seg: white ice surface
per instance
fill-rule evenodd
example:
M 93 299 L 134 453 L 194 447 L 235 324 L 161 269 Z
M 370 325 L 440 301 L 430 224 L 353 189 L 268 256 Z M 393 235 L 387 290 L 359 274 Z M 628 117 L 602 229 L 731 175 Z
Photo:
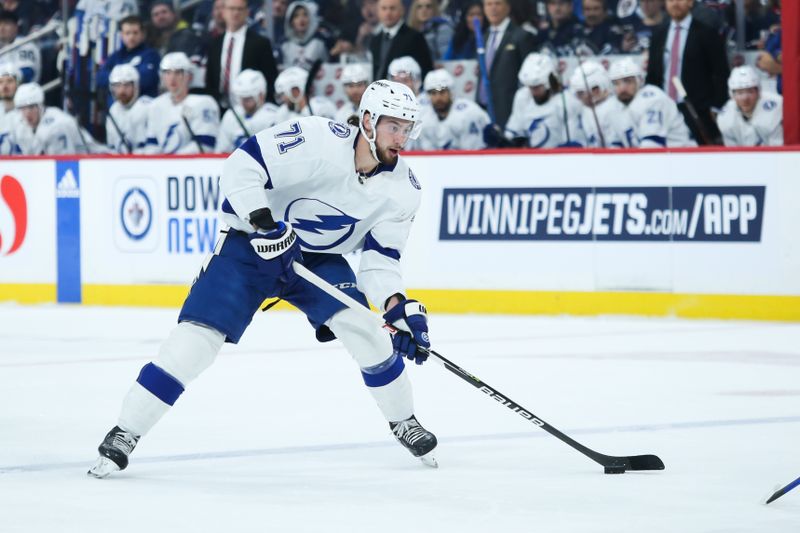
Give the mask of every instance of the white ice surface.
M 439 470 L 426 468 L 395 443 L 352 362 L 339 343 L 318 344 L 301 314 L 274 311 L 258 315 L 238 346 L 226 346 L 216 363 L 190 387 L 173 409 L 137 447 L 128 469 L 107 480 L 90 479 L 84 474 L 96 456 L 96 445 L 115 423 L 123 395 L 175 322 L 176 310 L 0 305 L 0 532 L 414 532 L 546 532 L 751 533 L 800 531 L 800 488 L 766 507 L 762 503 L 775 484 L 785 484 L 800 475 L 800 324 L 607 318 L 432 317 L 432 337 L 436 349 L 548 422 L 595 450 L 620 455 L 655 453 L 666 462 L 666 471 L 604 476 L 601 467 L 434 364 L 410 368 L 419 420 L 439 436 Z

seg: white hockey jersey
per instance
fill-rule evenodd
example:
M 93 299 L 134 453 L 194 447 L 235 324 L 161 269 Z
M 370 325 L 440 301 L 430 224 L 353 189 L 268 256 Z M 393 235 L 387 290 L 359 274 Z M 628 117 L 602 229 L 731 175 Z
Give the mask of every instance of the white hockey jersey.
M 627 147 L 655 148 L 664 147 L 693 147 L 697 145 L 691 136 L 682 114 L 673 100 L 669 98 L 663 90 L 653 85 L 646 85 L 640 89 L 627 107 L 627 112 L 630 124 L 624 129 L 625 133 L 622 137 L 623 144 Z M 628 128 L 632 128 L 632 132 L 628 132 Z
M 331 119 L 335 118 L 337 110 L 335 104 L 327 98 L 315 96 L 311 98 L 310 103 L 315 116 L 325 117 Z M 290 110 L 287 104 L 282 104 L 277 111 L 277 118 L 276 123 L 310 116 L 309 106 L 305 106 L 300 112 Z
M 107 143 L 114 153 L 126 154 L 133 153 L 144 153 L 147 139 L 147 122 L 149 106 L 153 100 L 147 96 L 140 96 L 131 106 L 124 106 L 115 100 L 109 110 L 110 117 L 106 118 Z M 123 139 L 120 135 L 120 131 L 125 138 Z
M 581 103 L 572 95 L 565 91 L 551 96 L 549 100 L 541 105 L 537 104 L 533 98 L 528 87 L 521 87 L 515 94 L 510 117 L 506 124 L 505 136 L 509 139 L 524 137 L 528 139 L 528 145 L 533 148 L 550 148 L 562 146 L 582 146 L 585 141 L 583 133 L 580 128 Z
M 23 120 L 19 111 L 13 110 L 6 112 L 3 106 L 0 106 L 0 156 L 5 155 L 19 155 L 21 151 L 15 139 L 16 122 Z
M 634 140 L 625 137 L 633 135 L 630 116 L 625 112 L 625 106 L 613 96 L 609 96 L 603 101 L 595 106 L 594 113 L 590 107 L 582 106 L 580 118 L 580 127 L 585 138 L 584 147 L 602 147 L 604 140 L 606 148 L 633 146 Z M 598 122 L 602 133 L 602 140 L 597 128 Z
M 357 275 L 358 286 L 378 308 L 392 295 L 404 292 L 400 260 L 421 196 L 420 184 L 401 156 L 393 167 L 380 164 L 369 178 L 360 179 L 355 167 L 354 152 L 359 129 L 319 117 L 310 117 L 278 124 L 251 137 L 226 160 L 219 185 L 226 198 L 221 209 L 223 222 L 243 232 L 253 232 L 247 218 L 251 212 L 268 206 L 276 220 L 284 220 L 292 223 L 304 252 L 343 254 L 362 249 L 360 265 Z
M 61 155 L 95 153 L 108 153 L 107 148 L 99 143 L 84 129 L 79 127 L 75 119 L 58 108 L 47 106 L 35 131 L 30 126 L 24 119 L 15 120 L 12 134 L 23 155 Z
M 414 149 L 425 150 L 477 150 L 485 148 L 485 143 L 483 139 L 483 130 L 491 121 L 487 113 L 475 103 L 463 98 L 458 98 L 452 103 L 449 113 L 444 119 L 440 119 L 430 103 L 424 107 L 421 114 L 422 129 Z
M 173 103 L 171 94 L 167 92 L 154 99 L 149 106 L 147 125 L 147 143 L 144 153 L 153 154 L 192 154 L 201 153 L 197 143 L 202 144 L 203 152 L 214 152 L 219 127 L 219 109 L 215 100 L 211 96 L 190 94 L 179 104 Z M 186 122 L 188 122 L 195 137 L 187 129 Z
M 743 116 L 734 100 L 729 100 L 725 105 L 717 118 L 717 123 L 723 136 L 724 146 L 780 146 L 784 145 L 783 132 L 783 100 L 781 95 L 763 91 L 754 109 L 752 117 L 748 120 Z
M 216 145 L 216 152 L 223 153 L 230 153 L 243 143 L 248 137 L 257 133 L 262 130 L 272 126 L 277 123 L 277 108 L 274 104 L 266 103 L 251 116 L 246 116 L 243 108 L 239 106 L 235 107 L 237 114 L 248 130 L 245 132 L 232 110 L 227 110 L 222 119 Z
M 22 83 L 38 83 L 40 78 L 41 70 L 41 53 L 39 48 L 33 43 L 27 43 L 14 50 L 4 59 L 11 60 L 19 70 L 22 76 Z M 23 37 L 18 37 L 13 43 L 20 41 Z
M 347 120 L 353 115 L 358 115 L 359 106 L 356 104 L 354 104 L 348 100 L 337 110 L 335 116 L 335 120 L 342 123 L 347 123 Z

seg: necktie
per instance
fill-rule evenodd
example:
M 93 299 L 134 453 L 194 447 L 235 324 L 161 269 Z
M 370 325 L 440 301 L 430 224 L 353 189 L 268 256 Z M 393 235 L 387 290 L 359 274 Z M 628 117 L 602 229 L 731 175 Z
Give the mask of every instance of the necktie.
M 681 26 L 676 24 L 670 55 L 669 79 L 666 80 L 668 87 L 668 95 L 672 100 L 677 101 L 678 98 L 677 91 L 672 80 L 675 76 L 679 76 L 680 74 L 678 70 L 680 59 L 680 34 Z
M 231 70 L 232 56 L 234 45 L 234 38 L 232 35 L 229 40 L 228 47 L 226 53 L 226 57 L 221 91 L 223 96 L 227 96 L 229 91 Z
M 497 37 L 498 31 L 495 29 L 491 29 L 489 40 L 486 52 L 486 65 L 487 71 L 491 72 L 491 68 L 495 54 L 497 46 Z
M 391 35 L 387 32 L 382 32 L 381 36 L 380 49 L 380 54 L 381 64 L 385 65 L 389 50 L 391 42 Z

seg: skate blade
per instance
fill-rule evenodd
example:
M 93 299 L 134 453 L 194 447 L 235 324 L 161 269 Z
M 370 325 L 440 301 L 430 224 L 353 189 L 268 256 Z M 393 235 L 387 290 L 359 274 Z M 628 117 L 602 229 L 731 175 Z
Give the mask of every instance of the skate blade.
M 423 464 L 430 467 L 434 468 L 438 468 L 438 462 L 435 457 L 432 451 L 424 455 L 418 457 Z
M 93 466 L 87 471 L 87 475 L 94 478 L 101 479 L 106 477 L 112 473 L 120 470 L 118 466 L 112 461 L 106 457 L 101 456 Z

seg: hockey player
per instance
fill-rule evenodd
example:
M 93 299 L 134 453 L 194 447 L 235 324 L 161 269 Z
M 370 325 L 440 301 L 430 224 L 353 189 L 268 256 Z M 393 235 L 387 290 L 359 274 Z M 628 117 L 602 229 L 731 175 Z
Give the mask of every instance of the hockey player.
M 348 100 L 342 107 L 338 109 L 335 117 L 337 121 L 344 123 L 352 116 L 357 114 L 361 98 L 371 78 L 370 74 L 366 66 L 359 64 L 348 64 L 342 71 L 341 78 Z
M 698 145 L 691 139 L 689 130 L 675 102 L 659 87 L 644 84 L 644 73 L 637 63 L 629 56 L 614 62 L 608 73 L 613 83 L 617 99 L 624 105 L 631 122 L 632 132 L 623 137 L 624 144 L 629 147 L 653 148 L 666 147 L 692 147 Z
M 328 98 L 314 96 L 310 98 L 310 105 L 305 93 L 305 88 L 308 78 L 308 72 L 300 67 L 289 67 L 279 74 L 275 82 L 275 93 L 281 104 L 278 110 L 277 122 L 314 115 L 334 119 L 336 112 L 336 107 Z
M 151 98 L 147 96 L 139 96 L 139 84 L 140 78 L 137 68 L 128 63 L 114 66 L 109 76 L 109 85 L 115 101 L 111 106 L 106 121 L 107 143 L 115 153 L 125 154 L 144 153 L 147 137 L 147 117 Z
M 404 84 L 412 90 L 415 95 L 419 95 L 422 82 L 421 75 L 421 69 L 417 61 L 410 56 L 402 56 L 391 61 L 388 67 L 389 80 Z
M 429 97 L 430 103 L 422 108 L 422 121 L 425 125 L 420 135 L 417 146 L 421 150 L 476 150 L 485 148 L 483 132 L 491 121 L 487 113 L 473 101 L 463 98 L 453 99 L 451 91 L 454 85 L 453 77 L 444 69 L 438 69 L 427 73 L 424 82 L 424 89 Z
M 732 70 L 728 82 L 729 93 L 731 98 L 724 106 L 717 118 L 717 123 L 723 136 L 723 141 L 726 146 L 783 146 L 783 101 L 780 95 L 768 92 L 761 92 L 759 74 L 750 66 L 740 66 Z
M 99 153 L 106 153 L 107 149 L 95 141 L 89 133 L 79 126 L 75 119 L 58 108 L 44 106 L 44 91 L 37 83 L 21 84 L 14 95 L 15 108 L 20 112 L 21 120 L 14 121 L 12 136 L 23 155 L 57 155 Z
M 229 156 L 224 165 L 219 187 L 225 196 L 220 215 L 228 227 L 222 230 L 214 251 L 204 263 L 181 310 L 177 326 L 162 345 L 157 359 L 145 365 L 125 398 L 117 425 L 109 431 L 99 447 L 100 457 L 87 473 L 100 478 L 127 467 L 129 454 L 197 376 L 211 364 L 224 342 L 237 343 L 264 299 L 279 296 L 306 314 L 321 343 L 338 337 L 359 366 L 364 381 L 398 441 L 425 464 L 436 466 L 432 455 L 438 440 L 415 419 L 411 387 L 402 357 L 423 363 L 430 347 L 425 306 L 405 296 L 400 260 L 421 197 L 420 184 L 399 154 L 407 140 L 419 134 L 419 108 L 415 97 L 405 86 L 384 80 L 371 83 L 362 99 L 357 120 L 346 126 L 321 117 L 307 117 L 276 125 L 253 136 Z M 368 300 L 384 312 L 383 319 L 400 330 L 393 336 L 297 275 L 291 266 L 297 261 L 366 306 Z M 355 274 L 341 254 L 363 249 L 359 271 Z
M 525 59 L 519 71 L 518 78 L 522 86 L 515 95 L 511 114 L 506 125 L 505 137 L 515 146 L 526 146 L 534 148 L 547 148 L 567 146 L 582 146 L 583 135 L 579 123 L 581 105 L 572 94 L 563 91 L 556 75 L 555 65 L 550 56 L 532 52 Z
M 608 73 L 602 65 L 594 61 L 584 61 L 582 65 L 577 67 L 570 78 L 570 88 L 573 93 L 583 104 L 580 117 L 580 127 L 584 136 L 583 145 L 589 147 L 622 147 L 630 144 L 623 141 L 625 131 L 631 131 L 629 120 L 624 115 L 624 106 L 615 98 L 609 96 L 612 86 Z
M 211 96 L 188 94 L 192 76 L 192 64 L 184 52 L 170 52 L 163 57 L 160 64 L 161 80 L 166 91 L 150 103 L 147 122 L 147 145 L 144 153 L 155 154 L 194 154 L 214 151 L 216 138 L 219 127 L 219 109 L 215 100 Z
M 18 111 L 14 110 L 14 104 L 13 99 L 17 89 L 21 75 L 18 68 L 13 64 L 9 62 L 4 62 L 0 64 L 0 155 L 14 155 L 20 153 L 19 148 L 14 140 L 13 131 L 15 127 L 15 122 L 22 119 Z
M 277 123 L 277 106 L 270 103 L 265 103 L 267 92 L 267 81 L 261 72 L 249 68 L 239 73 L 235 79 L 232 88 L 234 99 L 234 106 L 224 114 L 221 124 L 216 146 L 216 151 L 222 153 L 230 153 L 243 143 L 250 136 Z

